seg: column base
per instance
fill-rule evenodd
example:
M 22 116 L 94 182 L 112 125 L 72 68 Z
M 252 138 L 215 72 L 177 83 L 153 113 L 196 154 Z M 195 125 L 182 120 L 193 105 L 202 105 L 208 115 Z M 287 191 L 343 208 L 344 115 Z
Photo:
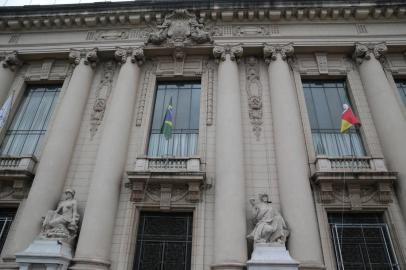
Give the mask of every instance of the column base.
M 245 269 L 246 265 L 247 264 L 241 263 L 221 263 L 219 264 L 215 264 L 211 266 L 211 269 L 214 270 L 241 270 Z
M 110 262 L 102 259 L 96 259 L 80 257 L 75 257 L 73 260 L 73 265 L 68 269 L 71 270 L 90 270 L 88 269 L 97 270 L 109 270 L 110 268 Z

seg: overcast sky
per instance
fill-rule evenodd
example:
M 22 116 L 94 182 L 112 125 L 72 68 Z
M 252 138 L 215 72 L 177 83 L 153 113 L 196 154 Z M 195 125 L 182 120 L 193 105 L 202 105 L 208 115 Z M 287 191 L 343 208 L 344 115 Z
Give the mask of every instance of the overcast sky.
M 0 0 L 0 6 L 13 6 L 34 5 L 47 5 L 60 4 L 79 3 L 83 3 L 104 2 L 115 2 L 126 1 L 124 0 Z

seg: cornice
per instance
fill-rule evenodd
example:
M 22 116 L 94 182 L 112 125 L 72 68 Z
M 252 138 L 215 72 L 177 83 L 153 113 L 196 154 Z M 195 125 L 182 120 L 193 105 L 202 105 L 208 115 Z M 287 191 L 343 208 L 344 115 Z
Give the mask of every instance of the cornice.
M 349 5 L 345 6 L 341 5 L 297 6 L 281 6 L 273 7 L 259 6 L 243 8 L 239 7 L 232 8 L 206 9 L 208 8 L 197 9 L 191 6 L 188 10 L 192 13 L 201 21 L 246 22 L 257 22 L 306 21 L 332 21 L 353 20 L 357 21 L 374 20 L 387 20 L 406 19 L 406 3 L 404 4 L 393 4 L 385 6 L 375 5 L 364 6 L 354 5 Z M 84 28 L 103 27 L 109 26 L 116 27 L 157 24 L 162 23 L 163 19 L 169 12 L 163 10 L 139 8 L 137 9 L 115 9 L 109 10 L 107 4 L 95 10 L 84 9 L 82 10 L 77 8 L 72 11 L 66 10 L 50 11 L 44 11 L 43 15 L 39 11 L 33 12 L 17 13 L 7 9 L 0 9 L 1 18 L 0 21 L 0 31 L 30 30 L 49 29 Z

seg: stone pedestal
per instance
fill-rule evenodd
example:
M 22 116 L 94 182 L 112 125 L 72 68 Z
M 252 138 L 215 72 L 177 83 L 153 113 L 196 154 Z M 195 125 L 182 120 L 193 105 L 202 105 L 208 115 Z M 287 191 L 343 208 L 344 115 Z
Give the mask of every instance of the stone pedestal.
M 22 252 L 16 254 L 16 261 L 19 265 L 21 270 L 39 269 L 50 270 L 66 270 L 68 267 L 72 258 L 72 250 L 71 246 L 58 240 L 34 240 L 27 249 Z
M 251 259 L 247 263 L 247 270 L 298 270 L 299 263 L 297 261 L 293 260 L 289 253 L 283 245 L 278 245 L 265 243 L 263 244 L 256 244 L 253 251 Z

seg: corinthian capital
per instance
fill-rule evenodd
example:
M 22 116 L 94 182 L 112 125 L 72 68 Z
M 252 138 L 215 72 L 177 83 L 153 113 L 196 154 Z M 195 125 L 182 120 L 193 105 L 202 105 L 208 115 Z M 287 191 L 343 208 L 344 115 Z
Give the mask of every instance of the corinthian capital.
M 376 59 L 381 60 L 383 55 L 387 52 L 387 47 L 385 43 L 371 44 L 366 44 L 356 43 L 354 52 L 353 57 L 356 61 L 359 65 L 360 64 L 365 60 L 369 60 L 371 59 L 371 55 L 373 55 Z
M 14 71 L 16 68 L 22 65 L 22 61 L 19 59 L 17 51 L 12 51 L 14 52 L 4 54 L 3 57 L 4 58 L 2 62 L 3 67 L 5 68 L 9 68 Z
M 81 59 L 84 58 L 84 63 L 85 65 L 89 65 L 93 68 L 95 67 L 98 61 L 98 54 L 97 56 L 98 51 L 97 48 L 93 48 L 95 49 L 87 50 L 81 50 L 71 49 L 69 56 L 70 61 L 76 65 L 78 65 L 79 64 Z
M 282 60 L 286 60 L 289 58 L 288 57 L 292 56 L 294 52 L 294 48 L 292 44 L 282 45 L 268 45 L 266 44 L 263 49 L 264 56 L 265 60 L 266 63 L 270 63 L 272 61 L 276 60 L 278 54 L 280 55 Z
M 226 57 L 226 54 L 229 54 L 232 61 L 236 61 L 238 64 L 243 54 L 243 50 L 242 46 L 238 45 L 235 46 L 215 46 L 213 49 L 213 55 L 216 61 L 217 64 L 221 61 L 225 61 Z
M 114 54 L 115 59 L 120 63 L 118 64 L 122 64 L 126 63 L 128 57 L 131 57 L 131 62 L 133 63 L 137 63 L 138 65 L 142 65 L 145 61 L 143 47 L 140 47 L 136 48 L 117 48 L 117 49 Z

